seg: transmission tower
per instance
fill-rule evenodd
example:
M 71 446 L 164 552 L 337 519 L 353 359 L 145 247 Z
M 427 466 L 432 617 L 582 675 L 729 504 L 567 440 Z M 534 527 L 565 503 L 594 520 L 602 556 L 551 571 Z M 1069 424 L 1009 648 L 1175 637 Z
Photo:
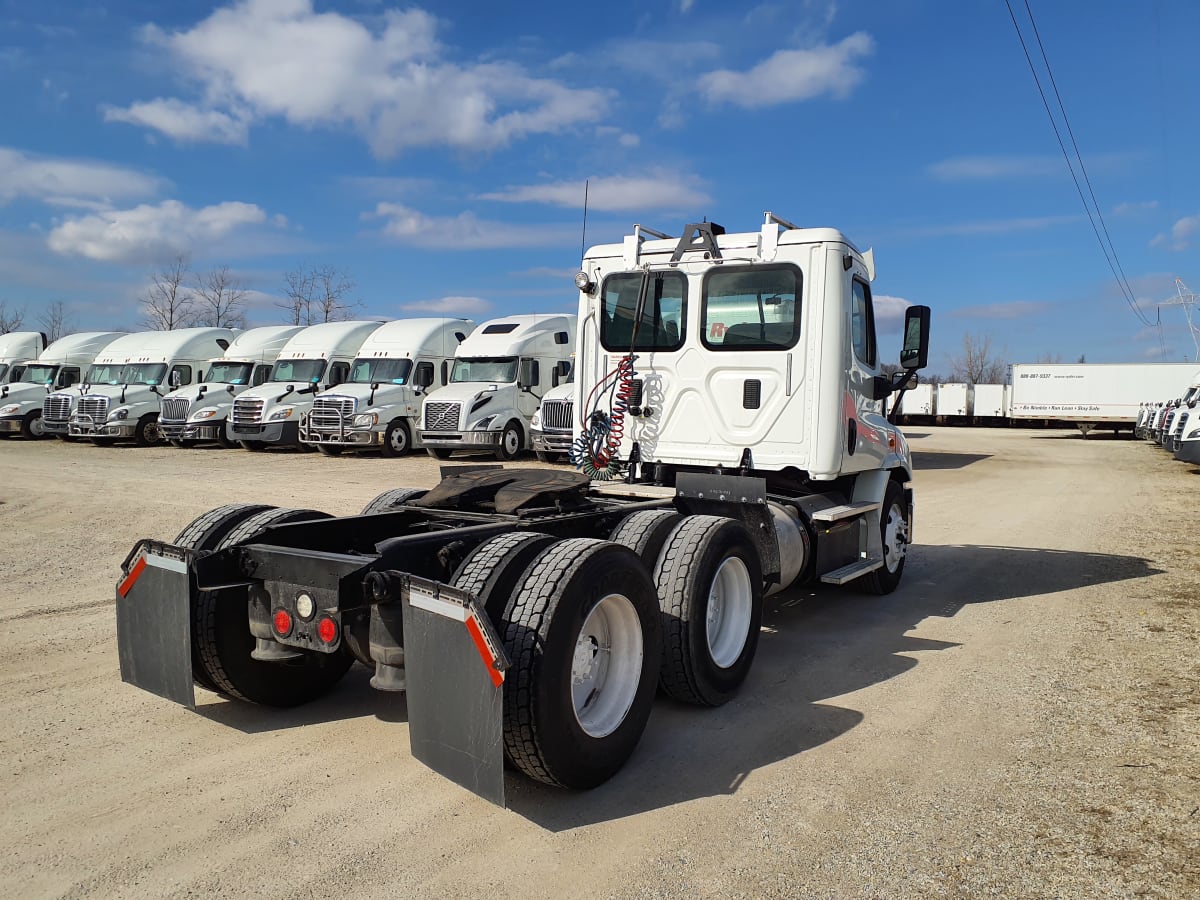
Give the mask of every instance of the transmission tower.
M 1157 307 L 1181 306 L 1195 350 L 1194 361 L 1200 361 L 1200 327 L 1193 317 L 1193 308 L 1200 305 L 1200 297 L 1188 288 L 1178 276 L 1175 280 L 1177 295 L 1159 303 Z

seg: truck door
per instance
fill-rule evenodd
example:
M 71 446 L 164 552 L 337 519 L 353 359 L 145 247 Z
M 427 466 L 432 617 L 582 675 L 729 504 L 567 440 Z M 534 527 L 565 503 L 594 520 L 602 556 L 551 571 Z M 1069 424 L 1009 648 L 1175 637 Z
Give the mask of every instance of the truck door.
M 847 394 L 843 399 L 842 425 L 845 430 L 842 472 L 865 471 L 880 468 L 888 452 L 888 427 L 882 400 L 874 400 L 874 380 L 880 373 L 871 287 L 857 270 L 847 274 L 850 280 L 846 294 L 848 306 L 845 312 L 849 319 L 849 329 Z

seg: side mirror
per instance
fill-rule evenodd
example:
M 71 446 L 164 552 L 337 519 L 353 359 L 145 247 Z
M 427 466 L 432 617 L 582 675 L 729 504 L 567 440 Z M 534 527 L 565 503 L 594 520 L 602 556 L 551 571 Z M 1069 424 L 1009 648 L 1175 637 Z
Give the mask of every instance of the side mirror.
M 919 384 L 919 376 L 915 370 L 902 370 L 891 375 L 891 391 L 902 390 L 913 390 Z
M 169 387 L 174 390 L 182 385 L 181 373 L 178 369 L 172 369 L 169 374 L 168 381 Z
M 518 386 L 523 391 L 529 391 L 540 382 L 539 364 L 537 360 L 527 359 L 521 359 L 518 378 Z
M 905 313 L 904 340 L 900 357 L 900 366 L 907 370 L 917 370 L 928 366 L 929 332 L 931 309 L 927 306 L 909 306 Z
M 872 399 L 877 401 L 886 399 L 891 393 L 893 389 L 890 379 L 886 376 L 875 376 L 871 379 L 872 387 Z
M 434 372 L 432 366 L 419 366 L 414 374 L 413 383 L 414 387 L 425 389 L 431 386 L 434 379 Z

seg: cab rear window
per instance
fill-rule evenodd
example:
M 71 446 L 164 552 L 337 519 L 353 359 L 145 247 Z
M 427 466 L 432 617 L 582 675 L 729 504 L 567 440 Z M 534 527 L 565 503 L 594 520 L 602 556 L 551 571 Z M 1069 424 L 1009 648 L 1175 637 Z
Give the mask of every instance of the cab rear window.
M 714 269 L 705 275 L 702 302 L 702 341 L 708 349 L 749 351 L 790 349 L 799 341 L 801 327 L 802 278 L 799 269 L 790 265 L 766 265 L 760 266 Z

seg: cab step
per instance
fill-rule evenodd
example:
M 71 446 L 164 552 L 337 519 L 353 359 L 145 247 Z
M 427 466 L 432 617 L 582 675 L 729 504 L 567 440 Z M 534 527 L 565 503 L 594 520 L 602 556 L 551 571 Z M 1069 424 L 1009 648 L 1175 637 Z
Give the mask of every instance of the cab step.
M 841 585 L 877 569 L 883 566 L 883 559 L 861 559 L 821 575 L 820 580 L 825 583 Z
M 831 507 L 813 512 L 811 516 L 812 521 L 831 522 L 847 519 L 880 509 L 882 504 L 880 502 L 862 501 Z

